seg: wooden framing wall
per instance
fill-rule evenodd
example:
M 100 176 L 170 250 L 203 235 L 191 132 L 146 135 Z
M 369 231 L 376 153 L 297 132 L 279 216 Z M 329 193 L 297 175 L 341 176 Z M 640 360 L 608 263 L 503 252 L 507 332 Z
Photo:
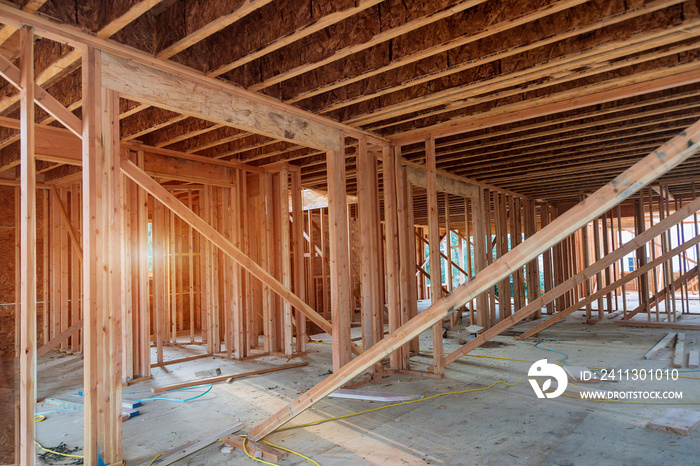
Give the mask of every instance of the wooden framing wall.
M 85 462 L 118 463 L 122 458 L 120 407 L 122 384 L 151 375 L 151 368 L 180 362 L 165 359 L 168 346 L 201 343 L 207 353 L 240 359 L 276 353 L 288 357 L 304 355 L 309 332 L 331 334 L 333 375 L 250 432 L 249 437 L 256 441 L 363 372 L 380 372 L 387 357 L 390 370 L 411 371 L 411 357 L 421 352 L 417 335 L 431 329 L 433 362 L 425 376 L 442 377 L 448 364 L 524 317 L 552 314 L 538 331 L 584 306 L 591 322 L 621 310 L 625 321 L 641 312 L 650 320 L 671 322 L 690 310 L 682 302 L 697 281 L 698 269 L 685 254 L 692 246 L 698 254 L 697 217 L 694 238 L 684 241 L 677 217 L 697 213 L 696 199 L 672 197 L 667 183 L 641 190 L 634 204 L 636 243 L 622 245 L 621 201 L 687 159 L 698 148 L 698 123 L 660 149 L 668 158 L 652 153 L 615 180 L 573 206 L 542 201 L 507 188 L 490 185 L 444 171 L 460 154 L 438 159 L 436 139 L 519 119 L 502 113 L 477 122 L 463 118 L 459 125 L 442 124 L 432 130 L 406 131 L 389 140 L 227 84 L 178 65 L 36 18 L 2 9 L 9 22 L 21 28 L 20 69 L 4 64 L 3 76 L 18 85 L 21 94 L 17 258 L 17 281 L 19 378 L 18 442 L 19 464 L 34 464 L 33 423 L 37 357 L 53 348 L 85 354 Z M 122 140 L 120 132 L 119 96 L 231 130 L 243 131 L 320 151 L 328 189 L 327 207 L 304 209 L 302 169 L 285 161 L 263 165 L 210 157 Z M 73 45 L 82 57 L 82 121 L 49 95 L 35 81 L 33 66 L 33 32 Z M 446 357 L 442 351 L 443 331 L 461 320 L 465 313 L 486 332 Z M 38 346 L 37 189 L 43 193 L 42 292 L 42 346 Z M 49 186 L 36 185 L 36 161 L 82 168 Z M 357 207 L 348 208 L 348 156 L 355 156 Z M 65 126 L 66 130 L 35 124 L 34 102 Z M 635 279 L 641 305 L 636 310 L 617 305 Z M 358 306 L 363 347 L 355 346 L 350 333 Z M 635 270 L 625 270 L 624 253 L 634 247 L 637 259 Z M 426 225 L 416 225 L 416 206 L 427 207 Z M 418 315 L 417 297 L 430 298 L 433 306 Z M 678 65 L 685 83 L 698 79 L 686 65 Z M 557 99 L 537 110 L 541 116 L 556 111 Z M 386 118 L 402 108 L 400 103 L 377 117 Z M 675 275 L 672 260 L 678 255 L 681 271 Z M 608 95 L 588 99 L 597 104 L 612 98 Z M 423 165 L 414 148 L 409 145 L 422 145 Z M 354 256 L 359 257 L 359 274 L 353 274 Z M 351 121 L 374 123 L 376 115 Z M 2 120 L 11 129 L 16 122 Z

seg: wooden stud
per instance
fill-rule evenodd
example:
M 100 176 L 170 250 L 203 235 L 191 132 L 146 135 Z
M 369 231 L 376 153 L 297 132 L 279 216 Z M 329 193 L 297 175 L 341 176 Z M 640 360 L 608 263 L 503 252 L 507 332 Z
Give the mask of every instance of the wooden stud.
M 333 348 L 333 371 L 337 370 L 351 360 L 350 324 L 351 320 L 351 290 L 350 283 L 351 277 L 348 251 L 346 189 L 345 166 L 345 152 L 331 151 L 326 153 L 329 196 L 329 237 L 330 257 L 331 301 Z M 339 146 L 344 148 L 344 140 L 342 132 L 339 136 Z
M 34 66 L 34 32 L 32 28 L 24 26 L 20 31 L 21 136 L 20 193 L 20 222 L 17 226 L 21 232 L 20 260 L 16 267 L 21 268 L 21 278 L 19 298 L 20 306 L 20 352 L 19 356 L 20 366 L 20 417 L 19 430 L 20 442 L 18 456 L 20 465 L 27 466 L 35 465 L 36 459 L 34 440 L 34 409 L 36 397 L 36 321 L 37 317 L 36 300 L 36 184 L 34 145 L 34 101 L 35 97 Z
M 436 170 L 435 140 L 431 138 L 426 141 L 426 166 L 427 180 L 429 250 L 431 282 L 431 300 L 434 305 L 442 297 L 440 245 L 439 233 L 438 202 Z M 432 333 L 433 351 L 434 374 L 443 374 L 443 328 L 441 320 L 433 325 Z

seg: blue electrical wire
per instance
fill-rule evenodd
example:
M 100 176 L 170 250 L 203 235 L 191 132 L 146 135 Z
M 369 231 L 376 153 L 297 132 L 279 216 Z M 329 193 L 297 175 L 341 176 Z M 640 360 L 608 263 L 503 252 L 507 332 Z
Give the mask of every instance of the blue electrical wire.
M 200 394 L 193 397 L 182 400 L 181 399 L 177 399 L 161 397 L 156 397 L 134 400 L 135 401 L 139 402 L 155 400 L 160 400 L 178 402 L 185 403 L 194 400 L 203 396 L 210 392 L 213 389 L 213 385 L 209 384 L 209 388 L 204 392 Z M 188 388 L 194 388 L 193 386 Z M 206 385 L 200 386 L 202 387 Z M 177 390 L 172 390 L 175 391 Z
M 568 358 L 568 354 L 564 353 L 564 352 L 551 349 L 543 348 L 539 346 L 544 340 L 542 338 L 538 337 L 538 342 L 534 344 L 534 347 L 545 351 L 554 352 L 563 355 L 563 357 L 560 361 L 562 365 L 564 365 L 568 366 L 569 365 L 566 361 Z

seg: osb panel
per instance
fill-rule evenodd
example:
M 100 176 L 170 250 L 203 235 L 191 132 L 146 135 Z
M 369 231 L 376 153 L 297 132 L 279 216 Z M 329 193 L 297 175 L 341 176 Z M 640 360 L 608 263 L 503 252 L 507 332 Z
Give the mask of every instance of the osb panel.
M 618 14 L 626 10 L 623 0 L 611 1 L 597 0 L 568 10 L 548 16 L 540 20 L 450 51 L 449 56 L 445 53 L 426 59 L 424 64 L 412 64 L 362 81 L 334 91 L 330 95 L 314 97 L 313 102 L 303 104 L 310 109 L 322 108 L 333 102 L 391 87 L 430 73 L 476 58 L 486 56 L 500 50 L 508 50 L 529 43 L 539 38 L 548 37 L 601 19 L 607 14 Z M 397 59 L 441 42 L 431 38 L 435 30 L 438 36 L 449 38 L 478 33 L 493 23 L 485 23 L 478 17 L 492 18 L 496 22 L 501 21 L 505 11 L 490 3 L 478 7 L 403 36 L 393 41 L 392 58 Z M 283 88 L 284 99 L 325 84 L 343 80 L 349 76 L 357 76 L 366 71 L 388 64 L 379 62 L 369 69 L 361 62 L 368 60 L 359 54 L 288 81 Z M 512 11 L 509 7 L 505 12 L 510 16 L 515 16 L 525 10 Z M 362 54 L 377 53 L 370 50 Z
M 329 113 L 328 116 L 341 120 L 345 120 L 357 115 L 370 113 L 379 108 L 453 88 L 500 76 L 507 78 L 508 74 L 550 62 L 551 60 L 615 41 L 622 43 L 640 32 L 661 30 L 680 24 L 683 20 L 680 7 L 648 15 L 577 37 L 559 42 L 473 68 L 461 73 L 454 74 L 403 90 L 384 95 L 379 99 L 373 99 Z M 458 63 L 466 63 L 481 56 L 488 56 L 500 50 L 506 50 L 528 42 L 520 42 L 503 49 L 503 43 L 497 44 L 496 50 L 479 48 L 494 42 L 487 40 L 477 42 L 471 49 L 467 46 L 398 69 L 394 72 L 386 73 L 390 78 L 389 82 L 393 85 L 409 82 L 417 76 L 423 76 Z M 535 38 L 530 31 L 525 37 L 532 37 L 533 41 L 540 37 L 549 37 L 551 33 Z M 369 87 L 365 87 L 362 94 L 355 94 L 353 97 L 367 93 Z M 480 51 L 481 55 L 474 55 L 475 50 Z M 389 83 L 383 81 L 384 88 Z M 321 101 L 317 98 L 316 105 Z
M 225 126 L 219 128 L 171 145 L 167 148 L 184 152 L 189 152 L 195 150 L 199 147 L 215 142 L 221 139 L 246 134 L 246 132 L 232 127 Z M 203 153 L 199 155 L 209 155 Z
M 148 107 L 148 108 L 121 120 L 120 131 L 122 139 L 123 138 L 133 135 L 139 132 L 152 127 L 156 125 L 164 123 L 180 115 L 178 113 L 155 107 Z
M 430 126 L 461 116 L 485 112 L 496 107 L 522 101 L 536 99 L 551 94 L 567 91 L 596 83 L 630 76 L 636 73 L 653 69 L 667 68 L 684 63 L 689 63 L 694 60 L 688 59 L 694 55 L 689 53 L 686 57 L 672 56 L 646 62 L 633 66 L 629 66 L 565 83 L 547 87 L 486 103 L 473 106 L 463 109 L 452 111 L 406 123 L 396 125 L 386 129 L 377 131 L 383 134 L 387 134 L 405 131 L 420 127 Z M 419 115 L 426 112 L 415 112 L 417 113 L 404 115 L 400 119 Z

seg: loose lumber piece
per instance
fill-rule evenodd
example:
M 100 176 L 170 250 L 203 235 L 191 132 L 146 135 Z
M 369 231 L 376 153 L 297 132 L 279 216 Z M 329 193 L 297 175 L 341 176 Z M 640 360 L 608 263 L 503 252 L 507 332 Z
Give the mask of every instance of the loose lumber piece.
M 83 402 L 79 401 L 70 401 L 49 397 L 44 400 L 44 403 L 75 411 L 84 411 L 85 406 Z M 122 407 L 121 411 L 122 415 L 122 421 L 125 415 L 127 419 L 140 415 L 140 411 L 134 408 L 141 406 L 141 402 L 129 402 L 125 403 L 122 403 Z
M 391 402 L 399 402 L 415 400 L 423 397 L 420 395 L 389 393 L 381 392 L 346 389 L 338 389 L 328 395 L 331 398 L 342 398 L 368 401 Z
M 663 349 L 670 345 L 672 341 L 678 334 L 674 332 L 669 332 L 666 336 L 661 339 L 646 355 L 645 353 L 644 359 L 650 359 L 655 356 Z
M 569 235 L 636 192 L 640 189 L 686 160 L 700 148 L 700 120 L 642 159 L 584 200 L 558 217 L 547 226 L 507 253 L 467 282 L 418 315 L 356 358 L 250 431 L 248 435 L 251 440 L 259 440 L 307 409 L 378 361 L 435 324 L 505 277 Z M 522 317 L 516 312 L 473 340 L 475 347 L 519 321 Z
M 212 352 L 204 354 L 172 360 L 155 363 L 150 365 L 150 368 L 161 367 L 168 365 L 177 364 L 190 361 L 214 356 Z
M 684 409 L 672 408 L 667 410 L 664 414 L 654 419 L 647 424 L 647 428 L 658 430 L 663 430 L 676 433 L 682 435 L 687 436 L 696 428 L 700 425 L 700 412 Z
M 243 423 L 237 422 L 220 430 L 170 450 L 165 453 L 152 462 L 145 463 L 141 466 L 156 465 L 161 465 L 163 466 L 171 464 L 185 457 L 210 445 L 218 440 L 231 435 L 243 428 Z
M 685 333 L 681 332 L 677 335 L 675 348 L 674 353 L 674 357 L 672 363 L 672 367 L 678 368 L 683 366 L 685 359 L 684 357 L 685 353 Z
M 700 325 L 694 324 L 685 324 L 675 323 L 659 322 L 637 321 L 616 321 L 615 324 L 621 326 L 652 328 L 662 328 L 682 330 L 700 330 Z
M 688 355 L 688 368 L 692 369 L 696 369 L 700 368 L 700 352 L 698 351 L 690 351 Z
M 259 454 L 265 460 L 277 463 L 282 459 L 288 456 L 288 452 L 276 448 L 261 442 L 254 442 L 246 439 L 246 437 L 240 437 L 236 435 L 229 435 L 223 438 L 221 442 L 243 451 L 245 445 L 245 450 L 252 456 L 257 458 Z
M 274 367 L 253 371 L 236 374 L 232 374 L 200 379 L 194 381 L 159 387 L 154 387 L 150 390 L 154 393 L 157 393 L 189 387 L 226 381 L 229 379 L 237 379 L 257 375 L 273 372 L 300 367 L 307 366 L 309 362 L 302 362 L 289 365 Z

